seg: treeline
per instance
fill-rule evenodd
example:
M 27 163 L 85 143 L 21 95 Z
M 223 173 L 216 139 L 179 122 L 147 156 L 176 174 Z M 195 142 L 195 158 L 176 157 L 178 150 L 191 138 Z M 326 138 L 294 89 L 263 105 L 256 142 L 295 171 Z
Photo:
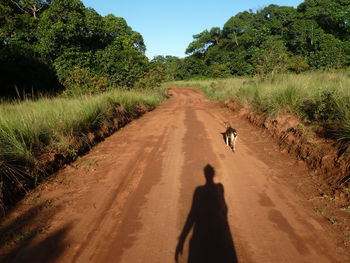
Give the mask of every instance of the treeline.
M 80 0 L 0 0 L 0 96 L 20 96 L 24 93 L 45 93 L 63 90 L 67 93 L 94 92 L 104 90 L 110 87 L 132 87 L 144 77 L 149 78 L 150 63 L 144 53 L 146 49 L 142 35 L 131 28 L 123 18 L 112 15 L 101 16 L 93 8 L 86 8 Z
M 224 24 L 223 28 L 215 27 L 193 36 L 194 40 L 189 45 L 185 52 L 190 56 L 183 59 L 170 56 L 164 57 L 160 56 L 153 58 L 153 63 L 163 66 L 170 79 L 181 79 L 192 78 L 196 76 L 222 77 L 248 75 L 258 75 L 273 74 L 284 71 L 292 71 L 298 73 L 308 70 L 347 68 L 350 64 L 350 0 L 306 0 L 296 8 L 284 6 L 271 5 L 255 12 L 251 10 L 240 13 L 232 17 Z

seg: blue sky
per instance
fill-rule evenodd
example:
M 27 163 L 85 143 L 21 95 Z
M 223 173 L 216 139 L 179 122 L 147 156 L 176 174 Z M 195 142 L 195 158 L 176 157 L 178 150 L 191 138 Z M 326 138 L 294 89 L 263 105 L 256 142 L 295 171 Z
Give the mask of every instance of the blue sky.
M 134 30 L 141 33 L 144 39 L 147 48 L 146 55 L 150 59 L 157 55 L 172 55 L 180 57 L 185 57 L 184 53 L 189 43 L 193 40 L 192 35 L 199 33 L 206 29 L 214 27 L 222 27 L 227 20 L 239 12 L 246 11 L 250 9 L 255 11 L 271 4 L 291 6 L 297 7 L 303 0 L 196 0 L 177 0 L 173 1 L 159 0 L 82 0 L 85 6 L 94 8 L 101 15 L 113 14 L 116 16 L 125 18 L 128 24 Z

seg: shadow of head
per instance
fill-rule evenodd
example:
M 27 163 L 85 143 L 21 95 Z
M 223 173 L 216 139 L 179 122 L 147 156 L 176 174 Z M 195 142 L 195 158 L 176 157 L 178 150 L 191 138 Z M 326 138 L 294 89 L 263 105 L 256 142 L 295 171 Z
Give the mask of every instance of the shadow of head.
M 215 169 L 209 164 L 207 164 L 204 168 L 204 174 L 206 179 L 206 183 L 208 184 L 212 184 L 213 183 L 213 179 L 215 175 Z

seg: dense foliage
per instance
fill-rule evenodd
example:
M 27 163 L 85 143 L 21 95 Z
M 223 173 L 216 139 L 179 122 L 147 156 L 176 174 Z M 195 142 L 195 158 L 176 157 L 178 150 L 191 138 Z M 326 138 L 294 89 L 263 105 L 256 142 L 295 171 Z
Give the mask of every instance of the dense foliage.
M 149 62 L 144 53 L 146 49 L 143 39 L 140 33 L 133 31 L 123 18 L 112 15 L 101 16 L 93 8 L 86 8 L 80 0 L 1 0 L 0 5 L 0 76 L 1 82 L 0 95 L 5 96 L 17 95 L 22 96 L 23 92 L 30 93 L 56 91 L 64 88 L 69 90 L 66 94 L 72 93 L 70 89 L 75 89 L 77 85 L 83 84 L 83 89 L 92 89 L 89 93 L 94 93 L 95 82 L 98 82 L 97 89 L 106 89 L 106 87 L 121 87 L 126 86 L 131 87 L 149 71 Z
M 216 27 L 202 32 L 193 36 L 194 40 L 189 45 L 186 52 L 189 56 L 181 60 L 171 57 L 156 57 L 153 61 L 154 63 L 163 64 L 170 79 L 185 79 L 200 75 L 214 77 L 226 77 L 232 75 L 258 75 L 273 74 L 285 71 L 291 71 L 299 73 L 308 69 L 316 69 L 342 68 L 350 65 L 350 0 L 306 0 L 296 8 L 284 6 L 271 5 L 255 12 L 251 10 L 239 13 L 228 20 L 222 28 Z
M 93 93 L 113 87 L 143 87 L 149 83 L 153 85 L 154 80 L 162 80 L 165 73 L 169 80 L 185 79 L 203 76 L 218 77 L 273 74 L 285 71 L 301 72 L 310 69 L 344 68 L 350 65 L 350 0 L 306 0 L 296 8 L 284 6 L 271 5 L 255 12 L 251 10 L 239 13 L 229 19 L 222 27 L 215 27 L 194 35 L 192 41 L 186 50 L 188 56 L 182 59 L 172 56 L 156 56 L 150 64 L 145 54 L 145 45 L 141 34 L 132 30 L 123 18 L 112 15 L 101 16 L 93 8 L 86 8 L 80 0 L 0 0 L 0 77 L 1 81 L 0 96 L 21 96 L 25 93 L 54 92 L 66 89 L 66 95 L 84 92 Z

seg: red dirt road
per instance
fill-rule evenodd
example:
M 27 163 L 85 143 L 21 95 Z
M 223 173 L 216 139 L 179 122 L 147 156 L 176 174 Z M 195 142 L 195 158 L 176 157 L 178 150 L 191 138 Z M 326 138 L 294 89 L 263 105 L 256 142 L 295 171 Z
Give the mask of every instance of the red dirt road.
M 190 211 L 196 187 L 205 185 L 204 168 L 209 163 L 215 170 L 214 183 L 221 183 L 224 191 L 222 196 L 219 188 L 201 187 L 204 197 L 194 199 L 202 204 L 200 212 L 195 212 L 195 224 L 204 226 L 197 230 L 199 245 L 206 237 L 208 242 L 197 250 L 194 235 L 189 249 L 192 232 L 187 235 L 183 251 L 179 256 L 179 262 L 186 262 L 190 253 L 196 262 L 207 262 L 199 257 L 219 259 L 211 262 L 234 262 L 234 259 L 222 255 L 221 246 L 234 250 L 238 262 L 350 262 L 343 248 L 337 246 L 337 237 L 330 230 L 329 223 L 314 211 L 309 202 L 296 193 L 295 186 L 288 185 L 283 178 L 308 172 L 305 167 L 286 154 L 282 154 L 269 138 L 260 135 L 258 130 L 227 109 L 205 99 L 201 93 L 191 88 L 170 88 L 171 99 L 163 103 L 155 110 L 134 121 L 104 141 L 74 164 L 61 171 L 40 193 L 41 199 L 50 199 L 55 209 L 48 223 L 49 227 L 34 238 L 23 248 L 17 251 L 15 257 L 10 262 L 164 262 L 173 262 L 178 240 Z M 230 120 L 234 128 L 238 129 L 237 149 L 234 153 L 225 144 L 222 134 L 225 120 Z M 220 242 L 222 236 L 234 242 Z M 225 203 L 227 208 L 227 220 L 224 211 Z M 218 213 L 215 217 L 208 213 Z

